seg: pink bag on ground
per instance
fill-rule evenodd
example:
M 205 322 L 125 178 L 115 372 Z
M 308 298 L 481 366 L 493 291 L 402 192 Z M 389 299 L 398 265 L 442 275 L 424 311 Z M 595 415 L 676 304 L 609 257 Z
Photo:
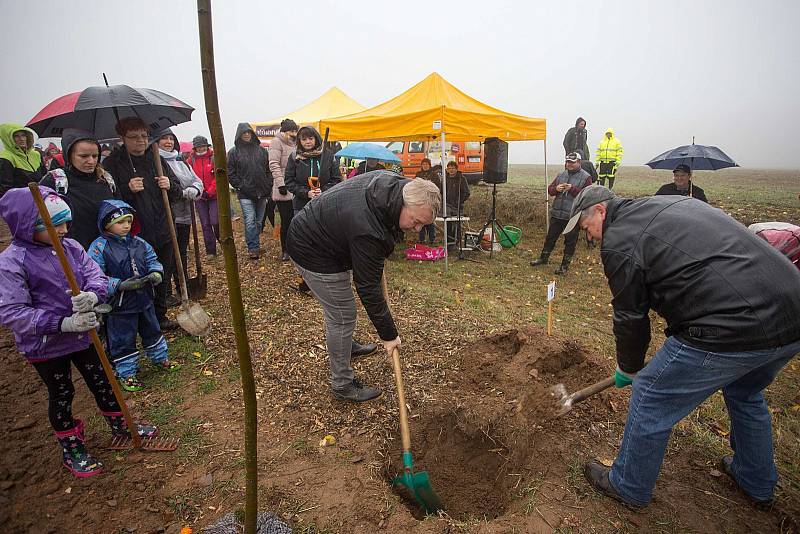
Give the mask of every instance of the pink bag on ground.
M 437 247 L 429 247 L 421 244 L 417 244 L 412 248 L 408 248 L 405 252 L 407 260 L 418 261 L 435 261 L 443 258 L 446 254 L 444 247 L 441 246 Z

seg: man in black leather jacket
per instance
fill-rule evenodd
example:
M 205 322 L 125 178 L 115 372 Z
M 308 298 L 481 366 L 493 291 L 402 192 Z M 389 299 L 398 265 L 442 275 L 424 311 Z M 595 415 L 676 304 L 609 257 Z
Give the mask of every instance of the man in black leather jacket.
M 405 231 L 420 231 L 424 225 L 432 223 L 441 206 L 441 196 L 436 186 L 428 180 L 406 180 L 389 171 L 373 171 L 338 184 L 308 203 L 291 221 L 287 242 L 290 257 L 323 309 L 333 395 L 338 399 L 359 402 L 369 401 L 381 395 L 380 389 L 367 386 L 355 378 L 351 365 L 352 341 L 356 318 L 356 306 L 352 288 L 353 284 L 372 323 L 375 327 L 389 356 L 401 343 L 397 328 L 382 289 L 382 278 L 385 259 L 389 257 Z
M 590 186 L 576 197 L 565 233 L 577 224 L 601 245 L 601 257 L 613 298 L 613 323 L 617 352 L 616 387 L 634 384 L 621 448 L 611 469 L 592 461 L 585 466 L 585 476 L 596 489 L 629 505 L 643 507 L 650 502 L 672 427 L 717 390 L 722 390 L 731 421 L 731 447 L 735 454 L 722 457 L 721 467 L 758 506 L 771 506 L 777 474 L 773 458 L 771 420 L 763 392 L 787 362 L 800 351 L 800 272 L 783 255 L 720 210 L 691 197 L 661 196 L 632 199 L 618 198 L 603 186 Z M 643 363 L 650 341 L 650 309 L 666 319 L 666 340 L 646 367 Z

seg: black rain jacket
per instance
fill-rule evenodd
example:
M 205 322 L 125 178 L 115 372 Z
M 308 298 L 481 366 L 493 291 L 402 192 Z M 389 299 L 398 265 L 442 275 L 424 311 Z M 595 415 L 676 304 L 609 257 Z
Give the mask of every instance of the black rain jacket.
M 649 310 L 654 310 L 667 321 L 666 336 L 674 336 L 692 347 L 713 352 L 730 352 L 769 349 L 789 344 L 800 339 L 800 272 L 775 249 L 724 212 L 696 199 L 676 196 L 656 196 L 637 199 L 616 198 L 609 201 L 601 248 L 601 257 L 613 298 L 613 328 L 616 339 L 618 365 L 624 371 L 632 373 L 641 370 L 650 339 Z

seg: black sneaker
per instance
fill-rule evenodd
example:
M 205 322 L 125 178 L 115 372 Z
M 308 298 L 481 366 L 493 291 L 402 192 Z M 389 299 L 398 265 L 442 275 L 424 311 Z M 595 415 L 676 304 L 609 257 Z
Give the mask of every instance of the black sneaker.
M 544 257 L 540 257 L 530 262 L 530 266 L 535 266 L 544 265 L 548 263 L 549 259 L 550 258 Z
M 176 330 L 180 328 L 179 324 L 167 318 L 159 321 L 159 325 L 162 332 L 171 331 Z
M 354 340 L 353 340 L 352 344 L 351 353 L 351 361 L 352 361 L 374 354 L 377 350 L 377 345 L 373 343 L 370 343 L 363 345 Z
M 720 464 L 723 472 L 731 478 L 743 494 L 747 496 L 748 499 L 756 509 L 763 511 L 771 511 L 775 504 L 775 499 L 773 498 L 766 500 L 758 500 L 747 494 L 739 484 L 734 475 L 732 469 L 733 455 L 726 455 L 721 458 Z
M 340 400 L 360 403 L 376 399 L 382 396 L 382 392 L 380 389 L 367 386 L 363 384 L 357 379 L 353 379 L 352 383 L 344 388 L 340 389 L 332 389 L 332 393 L 334 397 Z
M 584 476 L 593 488 L 599 492 L 620 502 L 633 510 L 639 510 L 644 507 L 627 502 L 613 487 L 610 482 L 609 477 L 610 468 L 603 465 L 596 461 L 590 461 L 584 465 Z

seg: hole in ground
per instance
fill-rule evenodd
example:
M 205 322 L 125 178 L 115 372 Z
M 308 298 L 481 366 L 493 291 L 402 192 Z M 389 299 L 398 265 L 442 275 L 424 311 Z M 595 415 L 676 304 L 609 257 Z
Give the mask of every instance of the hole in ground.
M 517 478 L 509 477 L 507 473 L 514 472 L 518 464 L 513 453 L 502 443 L 489 437 L 479 429 L 464 428 L 465 422 L 458 419 L 455 414 L 441 414 L 412 421 L 412 449 L 415 472 L 428 471 L 431 486 L 440 498 L 447 513 L 455 519 L 485 518 L 492 519 L 504 514 L 512 498 L 511 482 L 516 482 Z M 385 471 L 390 484 L 392 480 L 402 469 L 400 452 L 395 450 L 388 455 L 392 464 L 387 466 Z M 395 488 L 409 508 L 413 516 L 419 519 L 425 518 L 424 512 L 409 493 Z

